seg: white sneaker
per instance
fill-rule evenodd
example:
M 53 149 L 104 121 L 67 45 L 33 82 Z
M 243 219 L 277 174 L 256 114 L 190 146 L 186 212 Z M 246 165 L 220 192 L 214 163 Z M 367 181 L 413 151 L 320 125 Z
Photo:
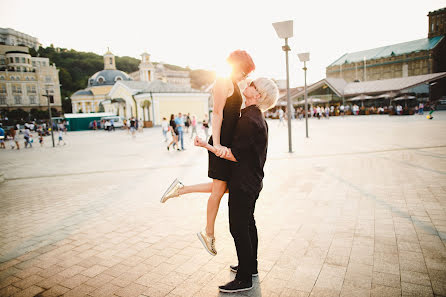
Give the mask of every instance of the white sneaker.
M 168 199 L 173 198 L 179 197 L 180 196 L 179 191 L 184 185 L 177 179 L 176 178 L 163 195 L 160 201 L 161 203 L 165 203 Z
M 217 253 L 215 246 L 215 237 L 212 237 L 208 236 L 205 230 L 202 231 L 197 233 L 197 235 L 200 241 L 203 245 L 207 252 L 213 256 L 215 256 Z

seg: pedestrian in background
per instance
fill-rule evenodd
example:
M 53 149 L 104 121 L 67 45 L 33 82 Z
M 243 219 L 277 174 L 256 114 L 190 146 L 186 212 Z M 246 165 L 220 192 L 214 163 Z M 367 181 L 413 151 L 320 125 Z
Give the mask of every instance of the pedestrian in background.
M 202 124 L 205 135 L 205 140 L 208 141 L 209 135 L 208 136 L 209 126 L 208 115 L 206 114 L 205 113 L 204 118 Z
M 170 146 L 173 145 L 174 150 L 176 145 L 178 151 L 179 150 L 180 150 L 178 146 L 178 131 L 177 133 L 175 118 L 173 114 L 171 114 L 169 126 L 169 130 L 171 131 L 172 139 L 172 141 L 168 144 L 167 149 L 168 150 L 170 150 Z
M 190 138 L 192 139 L 195 132 L 196 137 L 197 135 L 198 137 L 197 128 L 197 120 L 195 115 L 193 115 L 191 121 L 191 125 L 192 129 L 191 136 Z
M 17 150 L 21 149 L 20 148 L 18 138 L 18 130 L 13 129 L 15 128 L 10 128 L 9 133 L 10 134 L 11 148 L 14 149 L 14 141 L 17 147 Z
M 185 121 L 186 133 L 189 133 L 189 128 L 191 124 L 191 118 L 189 113 L 188 113 L 185 118 Z
M 63 131 L 61 130 L 59 130 L 58 142 L 57 146 L 58 144 L 59 146 L 62 141 L 64 146 L 66 144 L 64 140 L 63 139 Z
M 164 137 L 164 142 L 167 142 L 168 141 L 167 134 L 168 130 L 169 132 L 169 123 L 168 123 L 166 118 L 164 116 L 161 123 L 162 128 L 162 132 Z
M 3 128 L 2 129 L 2 125 L 0 122 L 0 148 L 5 149 L 5 140 L 4 142 L 5 136 L 5 132 Z
M 183 117 L 181 111 L 175 119 L 175 120 L 177 132 L 178 132 L 178 140 L 181 144 L 181 150 L 185 150 L 184 145 L 184 141 L 183 137 L 184 127 L 185 126 Z
M 134 118 L 132 117 L 130 120 L 130 130 L 132 137 L 135 137 L 136 127 L 136 122 Z

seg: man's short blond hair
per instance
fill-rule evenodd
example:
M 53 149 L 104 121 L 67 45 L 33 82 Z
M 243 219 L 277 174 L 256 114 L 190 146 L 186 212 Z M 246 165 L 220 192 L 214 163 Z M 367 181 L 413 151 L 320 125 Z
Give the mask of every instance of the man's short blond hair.
M 264 112 L 272 108 L 276 105 L 279 95 L 279 91 L 277 86 L 275 82 L 270 79 L 261 77 L 263 78 L 258 78 L 253 81 L 254 84 L 259 93 L 260 93 L 261 97 L 258 102 L 257 105 L 262 112 Z

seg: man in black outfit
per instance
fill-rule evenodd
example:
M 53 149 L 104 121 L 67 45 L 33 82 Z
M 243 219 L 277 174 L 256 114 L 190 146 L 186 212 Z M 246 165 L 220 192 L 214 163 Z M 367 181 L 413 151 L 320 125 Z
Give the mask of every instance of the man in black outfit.
M 221 292 L 238 292 L 252 289 L 252 276 L 257 276 L 257 259 L 258 241 L 257 230 L 254 215 L 255 204 L 263 185 L 262 181 L 264 176 L 263 168 L 266 160 L 268 140 L 268 127 L 262 113 L 274 106 L 278 97 L 277 86 L 270 79 L 260 78 L 252 82 L 244 91 L 246 109 L 242 109 L 241 116 L 238 120 L 231 148 L 221 157 L 234 162 L 228 186 L 229 190 L 229 217 L 230 231 L 235 243 L 239 265 L 230 267 L 236 274 L 235 279 L 225 285 L 219 287 Z M 214 147 L 200 139 L 196 138 L 195 145 L 204 147 L 213 153 L 218 152 Z

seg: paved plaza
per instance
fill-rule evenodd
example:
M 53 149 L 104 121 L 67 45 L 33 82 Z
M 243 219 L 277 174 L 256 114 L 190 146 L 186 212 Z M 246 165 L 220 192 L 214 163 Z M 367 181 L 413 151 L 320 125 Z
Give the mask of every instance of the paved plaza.
M 176 176 L 187 184 L 207 182 L 207 153 L 202 149 L 193 147 L 187 133 L 186 152 L 167 151 L 159 128 L 146 129 L 134 139 L 124 131 L 109 132 L 99 131 L 72 132 L 65 136 L 66 146 L 51 147 L 51 138 L 46 136 L 44 148 L 35 143 L 33 149 L 0 150 L 1 170 L 5 172 L 6 181 L 0 185 L 0 296 L 170 296 L 250 296 L 255 297 L 290 296 L 446 296 L 446 112 L 436 112 L 434 120 L 428 121 L 425 116 L 354 116 L 324 120 L 310 119 L 310 139 L 305 139 L 305 121 L 293 120 L 293 154 L 288 153 L 287 129 L 274 120 L 269 120 L 270 142 L 263 190 L 257 203 L 255 215 L 259 232 L 259 277 L 254 278 L 254 289 L 242 294 L 222 294 L 216 288 L 235 277 L 229 270 L 229 264 L 236 264 L 235 246 L 229 232 L 227 194 L 222 201 L 216 224 L 217 256 L 212 257 L 202 247 L 195 234 L 205 226 L 207 194 L 192 194 L 160 204 L 160 196 Z

